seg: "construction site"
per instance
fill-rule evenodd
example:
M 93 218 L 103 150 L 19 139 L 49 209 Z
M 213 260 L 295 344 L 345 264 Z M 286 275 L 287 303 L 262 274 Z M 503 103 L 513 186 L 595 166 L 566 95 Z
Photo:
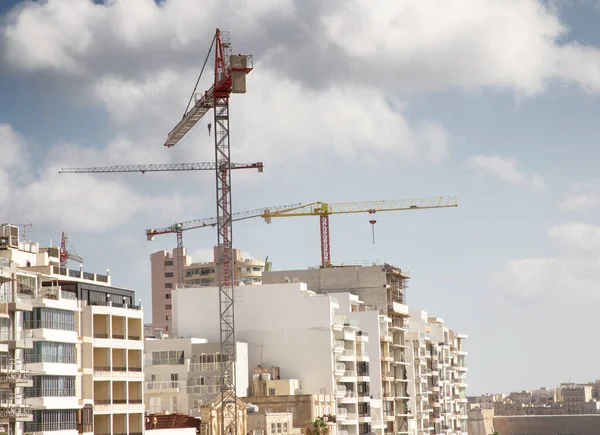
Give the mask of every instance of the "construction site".
M 466 375 L 466 353 L 463 342 L 468 337 L 446 327 L 443 320 L 420 310 L 409 310 L 407 301 L 408 271 L 386 263 L 358 265 L 335 263 L 330 216 L 362 214 L 368 218 L 374 244 L 378 213 L 453 208 L 459 206 L 455 196 L 354 202 L 316 202 L 272 205 L 236 213 L 232 205 L 231 170 L 252 169 L 262 173 L 269 162 L 235 163 L 231 158 L 237 145 L 230 142 L 230 105 L 247 92 L 247 77 L 253 70 L 252 55 L 234 54 L 228 32 L 216 30 L 198 80 L 182 117 L 167 136 L 164 147 L 174 148 L 198 123 L 207 118 L 208 133 L 214 140 L 214 162 L 126 165 L 61 169 L 60 174 L 90 174 L 139 173 L 149 177 L 153 172 L 214 171 L 216 192 L 214 216 L 177 222 L 165 227 L 144 229 L 148 242 L 167 234 L 176 239 L 175 249 L 155 252 L 150 257 L 152 284 L 152 322 L 144 327 L 146 342 L 142 364 L 135 346 L 93 349 L 93 410 L 86 420 L 95 433 L 137 433 L 142 426 L 137 414 L 111 412 L 122 401 L 145 405 L 145 431 L 187 430 L 209 435 L 308 433 L 314 435 L 467 434 Z M 315 269 L 274 271 L 270 261 L 244 258 L 233 242 L 233 222 L 258 218 L 269 224 L 274 218 L 312 217 L 319 223 L 320 265 Z M 72 286 L 57 277 L 69 277 L 76 282 L 110 285 L 109 272 L 102 276 L 68 268 L 69 261 L 84 263 L 63 231 L 60 247 L 47 247 L 45 257 L 18 265 L 30 273 L 43 272 L 65 292 Z M 137 322 L 122 314 L 99 311 L 92 316 L 97 338 L 134 340 L 139 337 Z M 202 229 L 217 232 L 212 262 L 194 262 L 183 240 L 183 232 Z M 92 290 L 58 293 L 86 304 L 126 309 L 136 305 L 132 295 L 113 291 L 92 297 Z M 123 365 L 125 373 L 143 367 L 144 390 L 124 380 L 103 380 L 100 366 Z M 18 240 L 18 226 L 7 225 L 4 243 L 8 252 L 27 249 Z M 34 423 L 50 427 L 51 416 L 42 410 L 34 412 Z M 213 79 L 210 89 L 197 89 L 204 72 L 212 69 Z M 317 359 L 310 354 L 311 348 L 323 355 Z M 30 433 L 31 424 L 25 423 L 25 433 Z M 14 262 L 18 256 L 14 254 L 5 258 Z M 102 316 L 112 319 L 106 327 Z M 95 412 L 107 404 L 105 413 Z M 106 368 L 111 374 L 121 369 Z M 18 433 L 19 424 L 10 427 Z

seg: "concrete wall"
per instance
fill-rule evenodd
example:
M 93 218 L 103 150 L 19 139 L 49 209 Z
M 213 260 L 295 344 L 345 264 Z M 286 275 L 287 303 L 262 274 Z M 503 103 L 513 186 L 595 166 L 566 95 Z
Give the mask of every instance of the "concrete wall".
M 249 367 L 268 365 L 281 367 L 281 379 L 299 379 L 304 393 L 316 394 L 321 392 L 332 393 L 335 384 L 333 376 L 333 335 L 331 327 L 333 319 L 333 307 L 330 296 L 324 295 L 309 295 L 306 291 L 306 285 L 298 283 L 235 287 L 236 309 L 236 339 L 248 343 Z M 219 341 L 219 316 L 218 289 L 213 287 L 179 289 L 173 292 L 174 319 L 173 324 L 174 333 L 180 336 L 203 336 L 212 341 Z
M 598 435 L 600 432 L 600 415 L 564 415 L 562 416 L 500 416 L 494 417 L 493 424 L 496 431 L 501 435 L 533 434 L 538 435 Z

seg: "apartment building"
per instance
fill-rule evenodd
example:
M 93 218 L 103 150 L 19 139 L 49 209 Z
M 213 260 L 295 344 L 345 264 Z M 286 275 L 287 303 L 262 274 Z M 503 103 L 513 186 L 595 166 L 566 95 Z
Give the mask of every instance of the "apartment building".
M 22 416 L 14 416 L 8 420 L 9 433 L 114 434 L 141 434 L 143 430 L 142 320 L 144 315 L 140 307 L 134 304 L 135 295 L 133 291 L 110 286 L 110 276 L 59 268 L 58 248 L 39 248 L 38 243 L 23 243 L 19 241 L 17 226 L 1 225 L 0 232 L 0 286 L 1 307 L 6 307 L 7 316 L 0 319 L 0 334 L 8 345 L 8 352 L 5 356 L 8 365 L 7 376 L 16 381 L 8 385 L 5 396 L 10 406 L 21 411 Z
M 170 414 L 179 413 L 195 417 L 200 417 L 200 407 L 213 402 L 220 392 L 221 358 L 219 343 L 209 342 L 205 339 L 195 338 L 147 338 L 145 342 L 145 387 L 144 391 L 146 410 L 152 414 L 166 413 Z M 249 396 L 248 359 L 248 347 L 246 343 L 238 342 L 236 348 L 237 359 L 235 367 L 237 395 L 241 397 Z
M 467 384 L 466 376 L 467 370 L 466 359 L 467 353 L 463 347 L 463 340 L 468 339 L 466 335 L 456 333 L 445 326 L 442 318 L 428 317 L 425 311 L 410 311 L 409 340 L 408 353 L 412 356 L 413 363 L 408 370 L 408 378 L 412 379 L 409 404 L 410 411 L 416 417 L 417 433 L 467 435 L 468 408 L 466 392 Z
M 372 399 L 370 405 L 372 412 L 371 430 L 376 433 L 413 434 L 416 427 L 414 414 L 410 414 L 408 403 L 409 397 L 407 388 L 410 381 L 406 372 L 412 361 L 406 356 L 409 310 L 406 304 L 406 290 L 408 286 L 409 275 L 407 271 L 388 264 L 382 265 L 337 267 L 300 270 L 270 271 L 263 274 L 263 283 L 268 284 L 296 281 L 306 283 L 308 288 L 319 294 L 331 294 L 340 299 L 340 293 L 349 293 L 358 297 L 361 302 L 361 309 L 347 314 L 369 336 L 369 340 L 365 345 L 368 349 L 370 361 Z
M 162 329 L 166 334 L 170 332 L 169 324 L 173 314 L 172 310 L 171 291 L 175 286 L 177 282 L 179 254 L 179 248 L 174 248 L 171 254 L 165 250 L 156 252 L 150 255 L 152 288 L 152 329 Z M 220 257 L 218 248 L 214 246 L 214 260 L 210 262 L 193 262 L 192 258 L 187 254 L 187 250 L 183 247 L 182 256 L 184 267 L 184 285 L 198 287 L 205 286 L 215 286 Z M 265 268 L 265 262 L 253 259 L 244 259 L 239 249 L 233 249 L 233 256 L 235 267 L 235 281 L 247 285 L 257 285 L 262 283 L 262 274 Z
M 303 282 L 254 286 L 236 286 L 236 338 L 248 344 L 249 366 L 254 367 L 266 365 L 281 367 L 283 377 L 287 379 L 300 379 L 303 394 L 335 394 L 337 408 L 329 411 L 334 415 L 344 415 L 343 419 L 338 419 L 336 433 L 351 435 L 370 432 L 370 423 L 362 405 L 371 398 L 367 390 L 358 390 L 367 384 L 368 373 L 366 367 L 357 366 L 357 362 L 363 362 L 362 355 L 367 356 L 362 344 L 366 341 L 356 323 L 337 313 L 341 302 L 330 295 L 320 295 L 308 290 Z M 174 310 L 173 333 L 179 336 L 192 336 L 202 334 L 212 341 L 217 341 L 219 336 L 218 307 L 218 287 L 201 288 L 183 288 L 173 291 L 173 304 Z M 352 301 L 347 310 L 357 309 L 361 304 L 356 295 L 347 295 L 346 301 Z M 357 370 L 361 367 L 360 383 Z M 359 417 L 362 409 L 363 422 Z

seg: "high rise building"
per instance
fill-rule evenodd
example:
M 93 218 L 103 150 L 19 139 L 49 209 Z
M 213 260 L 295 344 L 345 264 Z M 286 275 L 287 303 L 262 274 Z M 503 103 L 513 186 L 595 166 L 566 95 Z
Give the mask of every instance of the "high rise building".
M 179 248 L 174 248 L 171 254 L 165 250 L 156 252 L 150 255 L 151 267 L 152 293 L 152 329 L 161 329 L 166 333 L 170 332 L 170 323 L 173 314 L 172 310 L 171 291 L 175 286 L 177 281 L 179 254 Z M 197 287 L 206 286 L 215 286 L 219 263 L 219 255 L 218 248 L 214 246 L 214 260 L 210 262 L 193 262 L 184 247 L 182 257 L 184 264 L 184 285 Z M 244 285 L 256 285 L 262 283 L 262 274 L 265 268 L 265 262 L 253 259 L 244 259 L 239 249 L 234 249 L 233 254 L 235 269 L 235 279 L 237 283 L 244 283 Z
M 4 361 L 5 371 L 0 374 L 7 382 L 0 385 L 0 397 L 6 397 L 5 403 L 0 400 L 0 415 L 6 416 L 3 422 L 7 433 L 57 433 L 74 435 L 79 433 L 124 434 L 141 434 L 143 430 L 143 375 L 142 362 L 143 346 L 142 331 L 143 311 L 136 305 L 134 291 L 110 286 L 110 276 L 60 268 L 58 248 L 39 248 L 38 243 L 24 243 L 19 240 L 18 227 L 10 225 L 0 225 L 0 348 L 0 368 Z

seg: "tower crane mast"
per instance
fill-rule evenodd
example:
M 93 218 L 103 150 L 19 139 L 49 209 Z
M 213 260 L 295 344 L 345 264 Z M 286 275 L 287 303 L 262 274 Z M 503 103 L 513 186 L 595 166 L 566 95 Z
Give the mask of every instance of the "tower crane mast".
M 268 211 L 262 215 L 266 222 L 270 223 L 272 218 L 285 217 L 312 216 L 319 216 L 320 220 L 321 252 L 321 268 L 332 267 L 331 258 L 331 250 L 329 216 L 336 214 L 347 214 L 368 213 L 372 215 L 378 212 L 413 210 L 456 207 L 459 205 L 455 196 L 449 197 L 440 197 L 413 199 L 403 199 L 403 200 L 333 203 L 315 202 L 284 210 Z M 373 225 L 377 222 L 372 218 L 369 222 Z
M 215 48 L 213 84 L 195 104 L 190 110 L 185 112 L 182 119 L 168 135 L 164 145 L 170 148 L 178 143 L 200 120 L 212 107 L 214 115 L 214 143 L 216 171 L 217 243 L 221 267 L 217 268 L 217 277 L 219 290 L 220 352 L 222 356 L 221 371 L 221 435 L 238 435 L 238 407 L 235 386 L 235 375 L 234 371 L 236 354 L 234 295 L 234 276 L 232 252 L 232 217 L 231 198 L 229 116 L 229 98 L 232 93 L 246 93 L 246 76 L 252 69 L 252 57 L 248 55 L 232 54 L 229 33 L 216 30 L 210 49 Z M 205 66 L 209 56 L 206 57 Z
M 69 259 L 80 263 L 84 263 L 84 259 L 75 252 L 72 246 L 69 241 L 68 236 L 66 232 L 62 232 L 60 252 L 59 251 L 60 269 L 66 269 L 68 264 Z M 69 246 L 72 249 L 69 252 Z

